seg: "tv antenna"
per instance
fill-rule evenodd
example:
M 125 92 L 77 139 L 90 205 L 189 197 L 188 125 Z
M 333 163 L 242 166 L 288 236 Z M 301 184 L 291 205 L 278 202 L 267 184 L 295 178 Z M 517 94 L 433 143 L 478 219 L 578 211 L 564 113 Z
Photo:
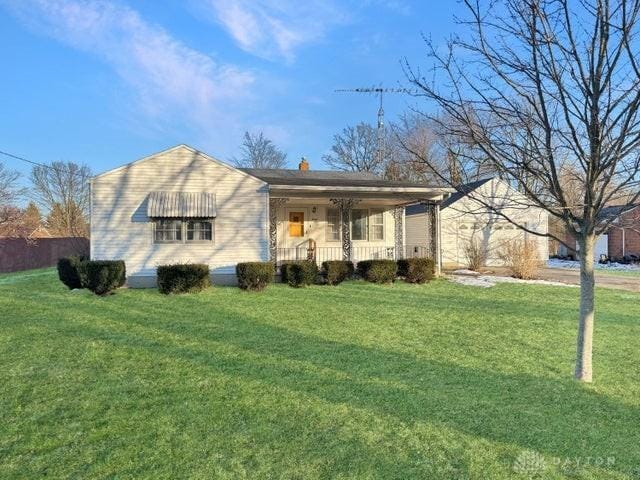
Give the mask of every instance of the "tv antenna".
M 378 95 L 379 99 L 379 108 L 377 116 L 377 152 L 376 152 L 380 165 L 384 162 L 385 149 L 384 120 L 383 98 L 384 94 L 391 93 L 405 93 L 412 94 L 417 93 L 417 91 L 403 88 L 368 87 L 359 87 L 361 88 L 345 89 L 336 89 L 335 92 L 342 93 L 360 93 L 374 95 Z

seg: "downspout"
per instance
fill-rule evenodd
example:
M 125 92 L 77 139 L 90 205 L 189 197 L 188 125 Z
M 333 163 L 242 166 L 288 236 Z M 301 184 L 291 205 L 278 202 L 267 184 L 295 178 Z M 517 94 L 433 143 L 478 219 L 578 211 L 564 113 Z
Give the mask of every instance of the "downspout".
M 90 194 L 89 229 L 89 259 L 94 261 L 93 248 L 93 242 L 94 234 L 93 230 L 94 225 L 93 220 L 93 202 L 94 190 L 93 186 L 94 178 L 92 177 L 89 181 Z
M 436 264 L 435 268 L 437 277 L 441 275 L 442 265 L 442 258 L 441 235 L 440 202 L 436 202 L 434 210 L 435 210 L 436 231 L 435 254 L 436 260 Z

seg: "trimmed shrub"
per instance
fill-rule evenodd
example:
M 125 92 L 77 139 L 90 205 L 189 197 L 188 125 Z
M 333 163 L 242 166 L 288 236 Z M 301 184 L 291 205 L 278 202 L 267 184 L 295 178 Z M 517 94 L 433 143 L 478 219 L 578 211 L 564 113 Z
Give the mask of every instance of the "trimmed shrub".
M 126 280 L 126 270 L 124 261 L 120 260 L 112 261 L 89 261 L 85 263 L 87 283 L 87 288 L 98 295 L 105 295 L 109 294 L 119 287 L 123 286 Z
M 293 287 L 297 287 L 306 286 L 315 283 L 318 275 L 318 267 L 314 261 L 306 260 L 283 263 L 281 266 L 281 271 L 282 281 L 287 283 Z
M 364 280 L 375 283 L 392 283 L 396 277 L 397 265 L 394 260 L 366 260 L 357 263 L 357 273 Z
M 236 273 L 238 280 L 238 285 L 242 290 L 262 291 L 270 283 L 272 283 L 275 273 L 275 266 L 273 262 L 245 262 L 243 263 L 238 263 L 236 267 Z
M 409 283 L 425 283 L 433 279 L 435 267 L 435 264 L 433 260 L 429 258 L 410 258 L 408 259 L 402 259 L 397 261 L 398 270 L 398 274 L 400 277 L 404 277 L 404 280 Z
M 86 263 L 86 259 L 78 256 L 62 257 L 58 260 L 57 267 L 58 274 L 60 281 L 66 285 L 70 289 L 86 288 L 87 284 Z
M 354 266 L 352 261 L 326 261 L 322 263 L 323 275 L 325 276 L 326 280 L 329 285 L 337 285 L 352 277 L 354 273 Z
M 293 261 L 286 261 L 281 263 L 280 268 L 281 282 L 284 283 L 288 283 L 289 275 L 290 270 L 291 272 L 292 265 L 298 264 L 302 262 L 306 262 L 309 260 L 295 260 Z
M 174 293 L 178 294 L 183 293 L 193 293 L 198 292 L 210 286 L 211 284 L 209 273 L 209 266 L 205 264 L 175 264 L 173 265 L 162 265 L 157 268 L 157 282 L 159 291 L 164 294 L 169 294 Z

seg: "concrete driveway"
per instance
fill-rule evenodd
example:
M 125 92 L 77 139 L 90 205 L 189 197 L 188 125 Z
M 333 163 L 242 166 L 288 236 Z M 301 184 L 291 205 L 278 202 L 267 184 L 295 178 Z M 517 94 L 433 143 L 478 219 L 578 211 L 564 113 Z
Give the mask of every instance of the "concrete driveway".
M 601 287 L 619 289 L 635 292 L 640 292 L 640 277 L 617 275 L 613 272 L 608 272 L 604 274 L 596 272 L 596 286 Z M 540 278 L 547 280 L 557 281 L 565 283 L 576 284 L 580 284 L 579 271 L 570 269 L 556 268 L 545 268 L 540 271 Z
M 634 292 L 640 292 L 640 277 L 617 275 L 612 270 L 604 274 L 596 272 L 596 286 L 606 288 L 619 289 Z M 559 268 L 552 268 L 544 267 L 539 272 L 539 278 L 545 280 L 578 285 L 580 282 L 578 270 Z M 484 273 L 498 275 L 509 276 L 507 269 L 499 267 L 491 267 Z

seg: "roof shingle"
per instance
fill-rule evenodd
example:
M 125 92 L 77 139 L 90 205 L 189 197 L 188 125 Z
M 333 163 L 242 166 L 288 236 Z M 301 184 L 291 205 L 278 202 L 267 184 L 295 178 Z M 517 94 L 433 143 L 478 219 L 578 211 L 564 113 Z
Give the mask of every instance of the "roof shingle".
M 328 186 L 374 187 L 409 187 L 424 188 L 429 186 L 421 183 L 385 180 L 370 172 L 357 172 L 335 171 L 275 169 L 267 169 L 241 168 L 240 170 L 260 179 L 269 184 L 274 185 Z

